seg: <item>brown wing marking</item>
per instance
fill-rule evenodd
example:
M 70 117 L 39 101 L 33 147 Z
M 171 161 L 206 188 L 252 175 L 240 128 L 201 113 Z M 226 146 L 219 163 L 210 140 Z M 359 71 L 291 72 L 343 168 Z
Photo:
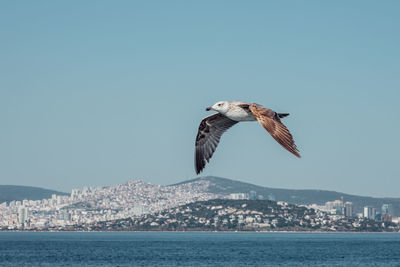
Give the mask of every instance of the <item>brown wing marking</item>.
M 257 104 L 250 104 L 250 110 L 259 122 L 270 134 L 275 140 L 287 150 L 296 156 L 300 158 L 301 157 L 291 134 L 284 124 L 282 124 L 279 118 L 279 114 L 270 109 L 269 109 Z

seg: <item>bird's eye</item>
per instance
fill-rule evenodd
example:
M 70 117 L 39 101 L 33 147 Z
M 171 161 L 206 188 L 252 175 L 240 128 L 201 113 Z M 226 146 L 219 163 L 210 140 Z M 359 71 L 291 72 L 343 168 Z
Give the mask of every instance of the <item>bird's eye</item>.
M 222 106 L 224 104 L 221 103 L 219 104 L 218 105 L 218 106 Z

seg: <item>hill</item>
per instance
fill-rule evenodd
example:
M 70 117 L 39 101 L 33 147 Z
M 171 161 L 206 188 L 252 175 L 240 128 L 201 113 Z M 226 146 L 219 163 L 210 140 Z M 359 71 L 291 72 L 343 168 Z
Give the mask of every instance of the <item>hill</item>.
M 64 195 L 70 195 L 67 193 L 61 192 L 42 188 L 36 187 L 26 186 L 4 185 L 0 185 L 0 203 L 14 201 L 12 200 L 21 201 L 25 199 L 32 200 L 37 200 L 51 198 L 51 194 Z
M 110 221 L 105 221 L 94 223 L 75 225 L 70 225 L 62 227 L 49 228 L 45 230 L 80 231 L 292 231 L 345 232 L 399 232 L 399 225 L 392 223 L 383 223 L 363 218 L 337 218 L 335 214 L 331 217 L 327 214 L 316 210 L 283 202 L 278 202 L 266 200 L 243 200 L 221 199 L 213 199 L 211 200 L 194 202 L 168 209 L 152 214 L 148 214 Z
M 283 201 L 294 204 L 300 204 L 309 205 L 315 203 L 319 205 L 323 205 L 328 201 L 332 201 L 343 197 L 344 201 L 353 202 L 355 212 L 362 212 L 364 206 L 371 206 L 376 207 L 379 212 L 382 205 L 388 203 L 393 205 L 395 216 L 400 216 L 400 198 L 378 198 L 353 195 L 334 191 L 322 190 L 302 190 L 284 189 L 270 188 L 224 178 L 209 176 L 192 179 L 174 185 L 204 181 L 208 181 L 209 185 L 207 189 L 209 193 L 228 195 L 232 193 L 247 193 L 250 191 L 256 191 L 258 195 L 262 195 L 265 199 L 272 195 L 276 200 Z

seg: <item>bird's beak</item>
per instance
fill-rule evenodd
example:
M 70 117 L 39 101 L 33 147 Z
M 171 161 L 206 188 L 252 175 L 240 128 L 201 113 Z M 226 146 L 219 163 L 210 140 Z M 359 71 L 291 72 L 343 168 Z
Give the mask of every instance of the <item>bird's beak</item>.
M 211 107 L 207 107 L 206 110 L 207 111 L 213 110 L 213 108 Z

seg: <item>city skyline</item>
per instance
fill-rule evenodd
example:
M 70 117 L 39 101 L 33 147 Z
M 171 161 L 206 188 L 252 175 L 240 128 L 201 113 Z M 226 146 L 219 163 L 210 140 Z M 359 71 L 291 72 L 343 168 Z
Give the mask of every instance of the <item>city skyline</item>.
M 151 226 L 159 226 L 160 222 L 165 222 L 165 217 L 174 216 L 179 209 L 188 204 L 205 201 L 220 201 L 225 199 L 238 200 L 263 200 L 267 199 L 272 202 L 266 202 L 259 207 L 265 207 L 265 204 L 281 206 L 283 210 L 287 210 L 288 205 L 300 209 L 305 206 L 309 215 L 303 218 L 288 214 L 287 211 L 277 213 L 274 208 L 265 213 L 260 213 L 253 210 L 246 211 L 245 217 L 243 211 L 217 205 L 210 208 L 220 210 L 217 215 L 224 215 L 229 214 L 229 223 L 227 218 L 214 218 L 218 223 L 213 226 L 226 227 L 233 222 L 255 228 L 261 227 L 265 230 L 272 230 L 278 227 L 280 218 L 284 217 L 288 225 L 296 224 L 300 227 L 307 225 L 315 230 L 332 231 L 340 230 L 353 231 L 363 231 L 371 225 L 368 220 L 372 220 L 374 225 L 381 222 L 388 227 L 398 228 L 400 217 L 394 217 L 395 213 L 392 203 L 384 203 L 380 206 L 364 206 L 362 212 L 354 213 L 353 202 L 344 201 L 343 195 L 340 200 L 329 201 L 321 205 L 315 203 L 306 205 L 301 203 L 293 204 L 275 198 L 274 194 L 260 195 L 254 190 L 231 193 L 211 193 L 209 189 L 212 181 L 200 179 L 192 182 L 164 187 L 147 183 L 137 180 L 108 187 L 85 187 L 81 189 L 72 189 L 71 194 L 66 196 L 53 194 L 50 199 L 33 200 L 27 199 L 0 203 L 0 230 L 37 230 L 41 231 L 56 230 L 78 231 L 83 230 L 91 231 L 103 223 L 107 225 L 105 230 L 117 230 L 121 220 L 135 220 L 137 225 L 150 224 L 142 229 Z M 204 225 L 203 231 L 213 223 L 205 218 L 191 217 Z M 175 223 L 177 219 L 169 218 L 166 223 Z M 156 216 L 155 220 L 148 221 L 152 216 Z M 192 210 L 183 210 L 184 213 Z
M 219 100 L 240 100 L 259 103 L 278 112 L 291 113 L 285 120 L 303 157 L 299 160 L 290 156 L 257 124 L 237 125 L 224 135 L 211 161 L 203 175 L 224 177 L 275 188 L 308 189 L 322 189 L 376 197 L 400 197 L 399 142 L 394 142 L 400 134 L 399 78 L 398 72 L 400 68 L 399 1 L 388 1 L 383 4 L 375 1 L 293 2 L 254 1 L 250 4 L 226 1 L 184 2 L 115 2 L 79 1 L 58 2 L 6 1 L 0 7 L 1 35 L 0 121 L 2 129 L 0 133 L 0 184 L 27 185 L 66 191 L 86 185 L 105 186 L 120 183 L 132 179 L 140 179 L 157 184 L 172 184 L 196 177 L 193 168 L 193 148 L 199 123 L 207 114 L 204 109 Z

